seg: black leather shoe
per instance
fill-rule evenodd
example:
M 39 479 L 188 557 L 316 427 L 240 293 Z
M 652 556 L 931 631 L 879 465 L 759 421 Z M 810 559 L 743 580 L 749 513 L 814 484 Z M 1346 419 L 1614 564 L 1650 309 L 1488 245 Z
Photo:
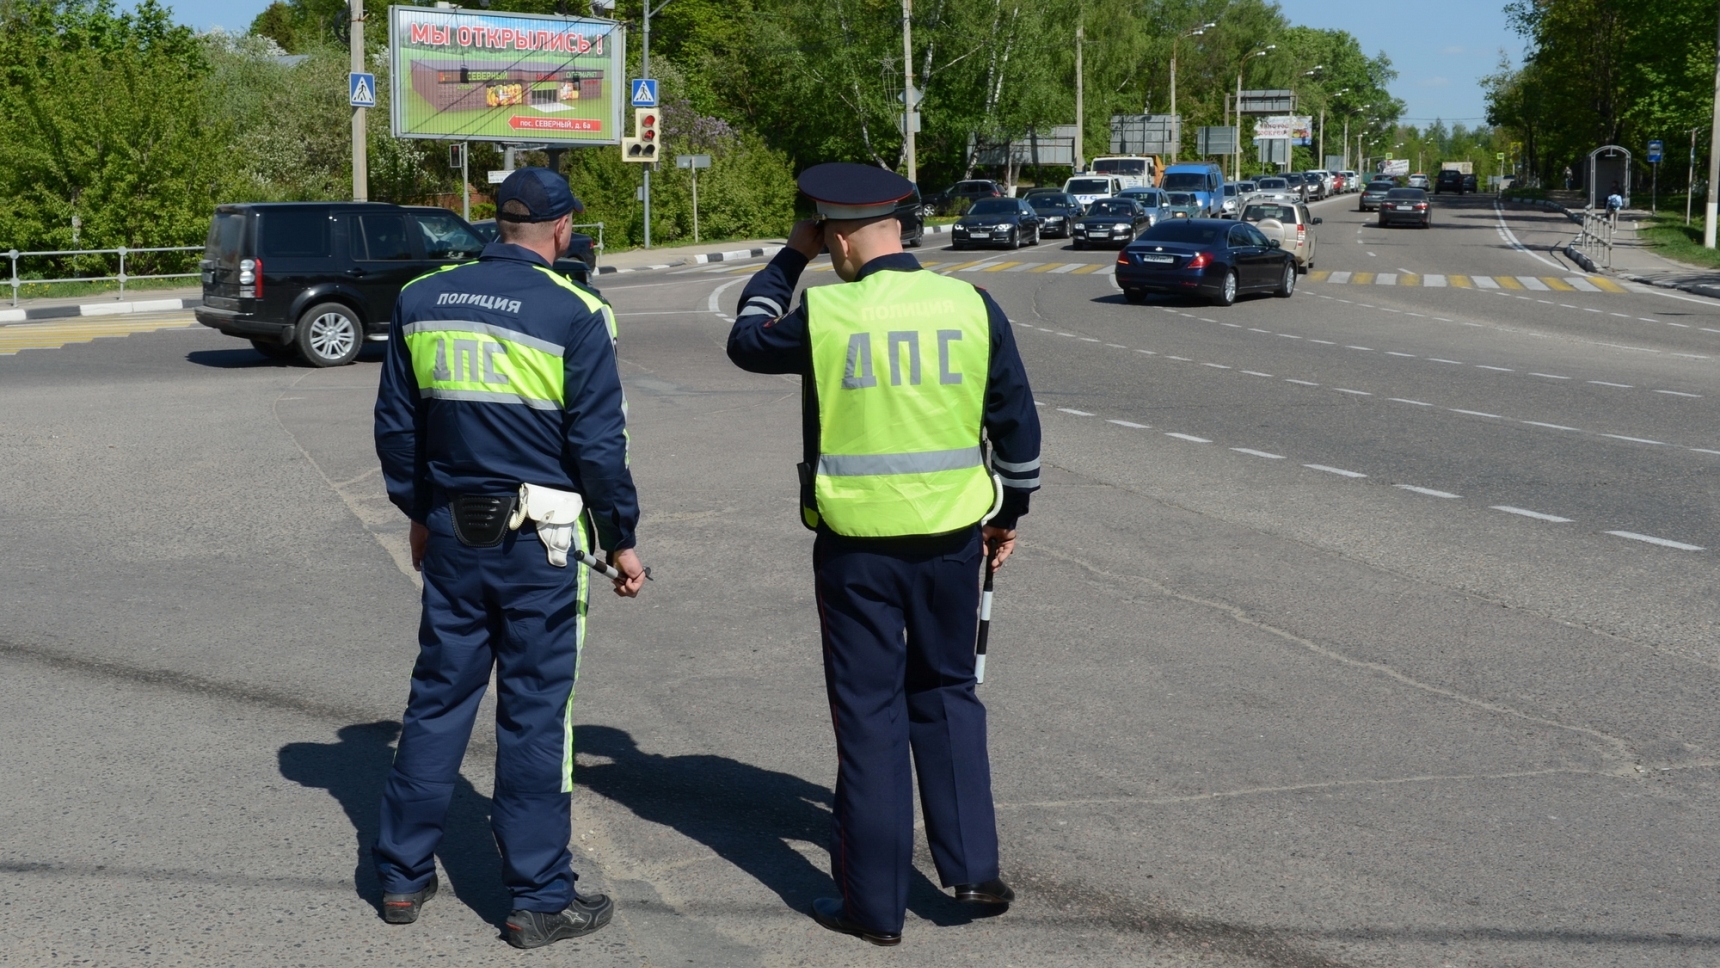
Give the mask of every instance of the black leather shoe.
M 383 913 L 385 921 L 392 924 L 413 924 L 418 918 L 423 904 L 436 895 L 439 887 L 438 880 L 434 874 L 424 888 L 416 892 L 406 893 L 385 893 L 383 899 Z
M 814 901 L 812 908 L 812 915 L 817 922 L 830 930 L 859 937 L 875 945 L 882 946 L 894 946 L 900 944 L 902 937 L 900 933 L 883 933 L 870 930 L 848 919 L 845 914 L 845 904 L 840 898 L 821 898 Z
M 1014 894 L 1011 888 L 998 877 L 980 884 L 962 884 L 954 886 L 955 900 L 962 902 L 1007 907 L 1014 899 Z
M 589 897 L 576 897 L 568 908 L 560 912 L 542 912 L 518 910 L 511 913 L 506 924 L 506 935 L 508 943 L 517 948 L 526 949 L 540 947 L 559 941 L 588 935 L 608 924 L 614 913 L 614 903 L 604 895 L 593 895 Z

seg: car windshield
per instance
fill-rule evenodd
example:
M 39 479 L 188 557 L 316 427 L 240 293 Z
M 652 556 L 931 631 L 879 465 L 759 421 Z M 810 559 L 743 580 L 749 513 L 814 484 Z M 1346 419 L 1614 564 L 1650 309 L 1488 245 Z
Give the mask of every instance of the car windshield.
M 431 258 L 475 258 L 484 247 L 484 242 L 469 229 L 466 224 L 452 214 L 421 213 L 416 216 L 423 235 L 426 253 Z
M 1211 244 L 1217 240 L 1226 223 L 1220 223 L 1216 226 L 1209 222 L 1176 219 L 1160 222 L 1140 235 L 1140 240 L 1197 244 Z
M 1296 213 L 1292 207 L 1283 205 L 1267 204 L 1249 205 L 1243 216 L 1244 221 L 1260 221 L 1266 219 L 1275 219 L 1281 221 L 1296 221 Z
M 1111 216 L 1125 216 L 1133 214 L 1133 207 L 1129 202 L 1120 200 L 1102 200 L 1094 203 L 1089 210 L 1088 215 Z
M 1256 183 L 1258 188 L 1263 190 L 1270 189 L 1279 189 L 1288 187 L 1287 179 L 1275 177 L 1270 178 L 1262 178 Z
M 1414 200 L 1425 199 L 1426 195 L 1423 190 L 1411 188 L 1400 188 L 1390 190 L 1386 196 L 1391 199 L 1409 199 Z
M 1167 190 L 1199 190 L 1207 188 L 1208 176 L 1198 172 L 1183 172 L 1179 173 L 1166 173 L 1161 186 Z
M 1393 190 L 1395 182 L 1388 181 L 1376 181 L 1369 184 L 1368 191 L 1373 192 L 1381 192 Z
M 1099 159 L 1094 162 L 1092 170 L 1099 173 L 1138 176 L 1145 175 L 1147 171 L 1147 163 L 1145 159 Z
M 1178 206 L 1195 204 L 1195 200 L 1192 194 L 1184 192 L 1172 192 L 1168 194 L 1168 204 L 1174 206 Z
M 1008 199 L 983 199 L 975 202 L 968 211 L 968 215 L 993 215 L 1008 214 L 1016 212 L 1018 203 L 1014 200 Z
M 1089 178 L 1085 179 L 1071 179 L 1065 188 L 1069 192 L 1079 194 L 1109 194 L 1111 187 L 1109 179 Z
M 1059 194 L 1047 194 L 1029 197 L 1028 202 L 1035 210 L 1062 210 L 1072 207 L 1071 200 L 1066 196 Z

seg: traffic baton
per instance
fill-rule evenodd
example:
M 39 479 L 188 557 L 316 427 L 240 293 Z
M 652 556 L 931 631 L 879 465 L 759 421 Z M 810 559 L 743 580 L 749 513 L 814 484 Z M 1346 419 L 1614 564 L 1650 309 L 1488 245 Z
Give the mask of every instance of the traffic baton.
M 979 622 L 976 643 L 976 683 L 984 684 L 990 616 L 993 594 L 994 579 L 993 552 L 989 542 L 985 542 L 985 566 Z
M 582 564 L 614 581 L 626 581 L 625 576 L 617 569 L 603 562 L 586 551 L 574 549 Z M 650 567 L 645 567 L 642 572 L 646 580 L 652 580 Z

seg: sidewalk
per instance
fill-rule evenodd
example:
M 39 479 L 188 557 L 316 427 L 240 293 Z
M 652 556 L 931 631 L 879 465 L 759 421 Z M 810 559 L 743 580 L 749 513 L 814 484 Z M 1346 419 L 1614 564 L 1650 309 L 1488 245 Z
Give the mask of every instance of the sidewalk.
M 745 259 L 774 255 L 785 243 L 785 239 L 763 239 L 707 243 L 647 249 L 632 249 L 612 254 L 606 253 L 601 256 L 594 276 Z
M 1657 254 L 1638 234 L 1638 225 L 1651 216 L 1645 209 L 1628 208 L 1621 211 L 1614 240 L 1610 271 L 1603 254 L 1600 265 L 1591 265 L 1586 255 L 1567 245 L 1565 256 L 1594 272 L 1608 272 L 1623 279 L 1660 288 L 1673 289 L 1713 298 L 1720 298 L 1720 268 L 1707 268 L 1679 262 Z M 1553 205 L 1569 214 L 1579 214 L 1587 201 L 1582 192 L 1555 190 L 1548 193 Z M 1573 223 L 1571 234 L 1573 241 L 1581 230 Z
M 192 308 L 201 305 L 201 287 L 187 287 L 171 289 L 132 290 L 121 299 L 117 290 L 99 294 L 65 298 L 23 298 L 14 309 L 8 299 L 0 303 L 0 325 L 12 323 L 85 316 L 100 316 L 169 311 Z

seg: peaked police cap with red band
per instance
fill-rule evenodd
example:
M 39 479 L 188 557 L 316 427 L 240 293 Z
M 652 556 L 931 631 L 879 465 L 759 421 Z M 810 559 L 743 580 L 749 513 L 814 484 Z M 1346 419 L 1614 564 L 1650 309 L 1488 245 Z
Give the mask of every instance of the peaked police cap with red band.
M 890 214 L 899 202 L 915 193 L 915 185 L 899 174 L 883 168 L 855 163 L 837 162 L 817 165 L 804 171 L 796 181 L 801 191 L 816 202 L 820 215 L 832 219 L 867 219 Z

